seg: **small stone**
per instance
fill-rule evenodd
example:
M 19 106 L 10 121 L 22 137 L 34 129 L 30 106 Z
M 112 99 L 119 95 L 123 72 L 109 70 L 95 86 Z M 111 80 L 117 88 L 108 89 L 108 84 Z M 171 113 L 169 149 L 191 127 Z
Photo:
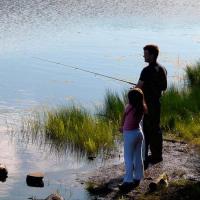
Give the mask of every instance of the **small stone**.
M 5 165 L 4 164 L 0 164 L 0 181 L 5 182 L 7 177 L 8 177 L 7 174 L 8 176 L 8 171 Z
M 88 156 L 89 161 L 90 160 L 93 160 L 97 157 L 95 156 Z
M 64 198 L 58 194 L 52 194 L 48 196 L 45 200 L 64 200 Z
M 44 183 L 43 180 L 44 174 L 40 172 L 34 172 L 29 174 L 28 174 L 26 178 L 26 182 L 28 186 L 37 187 L 44 187 Z

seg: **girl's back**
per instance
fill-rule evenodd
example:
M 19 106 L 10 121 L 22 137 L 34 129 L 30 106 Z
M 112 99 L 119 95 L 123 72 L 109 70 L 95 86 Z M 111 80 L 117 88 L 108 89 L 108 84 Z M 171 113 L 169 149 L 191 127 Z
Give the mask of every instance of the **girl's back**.
M 138 129 L 139 127 L 139 123 L 140 123 L 142 119 L 143 113 L 140 114 L 136 116 L 136 110 L 131 104 L 127 104 L 125 108 L 125 118 L 123 126 L 123 130 L 128 131 L 126 130 L 131 130 Z

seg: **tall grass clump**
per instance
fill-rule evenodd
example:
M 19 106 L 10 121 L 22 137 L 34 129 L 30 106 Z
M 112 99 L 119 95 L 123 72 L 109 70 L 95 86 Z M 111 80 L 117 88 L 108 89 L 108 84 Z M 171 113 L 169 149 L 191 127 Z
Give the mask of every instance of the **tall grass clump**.
M 162 98 L 162 112 L 161 117 L 162 115 L 162 120 L 161 120 L 164 125 L 166 125 L 166 128 L 173 129 L 175 128 L 175 121 L 178 120 L 182 120 L 190 117 L 189 112 L 190 114 L 190 111 L 187 106 L 187 102 L 188 94 L 186 91 L 180 91 L 176 88 L 173 86 L 169 88 Z
M 125 91 L 121 96 L 117 93 L 110 90 L 107 90 L 105 95 L 103 104 L 101 108 L 99 109 L 98 114 L 99 116 L 116 124 L 118 124 L 120 123 L 122 114 L 124 109 L 125 102 L 127 102 L 127 99 Z
M 44 111 L 43 119 L 37 117 L 31 120 L 28 126 L 33 135 L 43 135 L 46 144 L 50 144 L 51 148 L 58 150 L 62 150 L 66 148 L 71 149 L 71 151 L 80 153 L 83 155 L 95 155 L 99 153 L 104 153 L 110 151 L 114 146 L 114 139 L 113 128 L 109 123 L 99 119 L 93 116 L 83 108 L 79 108 L 75 106 L 70 106 L 68 107 L 62 106 L 50 111 Z M 40 134 L 37 133 L 40 132 Z
M 197 63 L 191 66 L 187 65 L 186 68 L 186 77 L 187 83 L 190 88 L 199 87 L 200 87 L 200 61 L 197 62 Z
M 172 132 L 177 134 L 184 139 L 189 140 L 196 140 L 196 139 L 200 141 L 200 131 L 199 127 L 200 119 L 200 61 L 195 64 L 186 66 L 185 73 L 186 71 L 186 83 L 184 88 L 180 89 L 174 86 L 172 86 L 167 90 L 162 98 L 162 111 L 161 118 L 162 126 L 166 129 Z
M 45 129 L 47 137 L 50 139 L 62 141 L 63 144 L 67 143 L 74 148 L 79 150 L 90 154 L 99 152 L 101 150 L 107 150 L 113 146 L 113 141 L 112 127 L 109 126 L 109 124 L 99 120 L 90 115 L 86 110 L 77 108 L 74 106 L 70 107 L 64 107 L 53 113 L 51 112 L 48 113 L 45 123 Z

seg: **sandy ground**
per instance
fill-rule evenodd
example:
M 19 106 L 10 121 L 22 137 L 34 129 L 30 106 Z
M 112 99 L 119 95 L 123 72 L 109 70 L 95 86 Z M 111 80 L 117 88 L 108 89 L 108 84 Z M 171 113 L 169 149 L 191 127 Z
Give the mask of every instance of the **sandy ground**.
M 138 199 L 141 195 L 149 191 L 149 183 L 158 178 L 162 173 L 166 173 L 169 178 L 168 182 L 176 180 L 185 179 L 193 181 L 200 181 L 200 156 L 199 152 L 192 146 L 185 144 L 185 143 L 165 141 L 163 146 L 163 161 L 154 165 L 150 165 L 146 171 L 145 169 L 145 179 L 141 182 L 140 186 L 133 190 L 125 194 L 125 199 Z M 93 192 L 91 199 L 123 199 L 121 194 L 118 188 L 118 184 L 122 182 L 124 171 L 124 164 L 120 164 L 118 165 L 111 165 L 105 168 L 100 168 L 90 174 L 85 182 L 85 186 L 88 185 L 88 182 L 92 183 L 93 187 L 92 194 Z

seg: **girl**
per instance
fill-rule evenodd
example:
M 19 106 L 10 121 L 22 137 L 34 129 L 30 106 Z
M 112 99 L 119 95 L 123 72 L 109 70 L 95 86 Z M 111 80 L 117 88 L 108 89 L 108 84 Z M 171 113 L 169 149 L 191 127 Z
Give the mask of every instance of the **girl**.
M 140 182 L 144 175 L 144 171 L 142 155 L 142 151 L 143 135 L 142 131 L 140 127 L 140 123 L 142 119 L 144 113 L 147 112 L 147 108 L 145 103 L 144 100 L 144 96 L 142 90 L 138 88 L 134 88 L 128 92 L 128 104 L 126 105 L 124 114 L 122 118 L 122 122 L 120 130 L 123 131 L 124 143 L 124 152 L 125 170 L 125 174 L 123 182 L 119 187 L 122 190 L 128 190 L 138 186 Z M 134 177 L 133 174 L 133 165 L 134 167 Z

